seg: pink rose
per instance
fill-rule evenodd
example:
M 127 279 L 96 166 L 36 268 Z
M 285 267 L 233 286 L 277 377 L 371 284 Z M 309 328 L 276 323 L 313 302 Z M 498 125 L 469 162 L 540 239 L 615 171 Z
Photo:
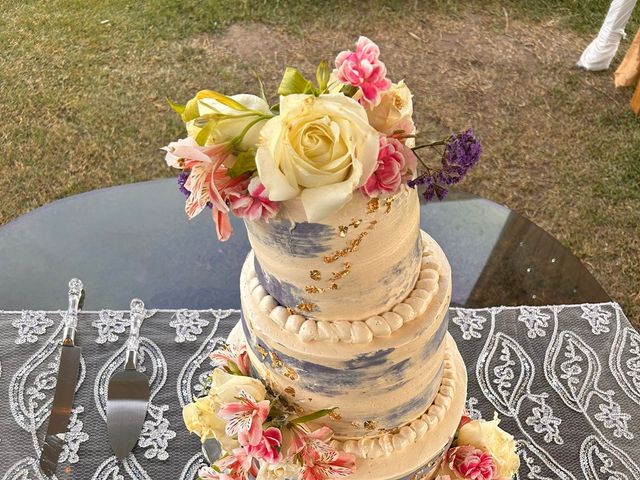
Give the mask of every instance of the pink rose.
M 475 447 L 467 445 L 450 448 L 444 457 L 444 463 L 452 473 L 455 479 L 474 480 L 490 480 L 497 479 L 497 467 L 491 455 Z
M 356 51 L 344 51 L 339 53 L 335 61 L 336 69 L 336 75 L 341 82 L 351 85 L 360 89 L 363 95 L 361 100 L 366 104 L 373 106 L 378 105 L 381 99 L 380 92 L 389 89 L 391 81 L 385 77 L 387 72 L 384 63 L 379 60 L 380 51 L 378 46 L 366 37 L 360 36 L 356 44 Z
M 376 169 L 366 182 L 362 189 L 365 194 L 371 197 L 381 195 L 392 195 L 398 190 L 402 182 L 408 178 L 408 172 L 412 171 L 411 167 L 415 168 L 415 158 L 413 152 L 398 139 L 391 136 L 381 136 L 379 142 L 379 150 Z
M 248 434 L 241 432 L 238 437 L 240 444 L 244 446 L 248 454 L 249 455 L 259 460 L 263 460 L 272 465 L 279 463 L 282 459 L 282 456 L 279 450 L 282 444 L 282 433 L 278 428 L 270 427 L 263 431 L 262 439 L 255 445 L 251 445 L 248 440 Z
M 261 218 L 267 220 L 274 217 L 278 213 L 279 207 L 279 202 L 269 200 L 265 187 L 261 182 L 258 176 L 251 179 L 246 191 L 230 197 L 230 206 L 233 213 L 239 217 L 247 218 L 250 220 L 256 220 Z

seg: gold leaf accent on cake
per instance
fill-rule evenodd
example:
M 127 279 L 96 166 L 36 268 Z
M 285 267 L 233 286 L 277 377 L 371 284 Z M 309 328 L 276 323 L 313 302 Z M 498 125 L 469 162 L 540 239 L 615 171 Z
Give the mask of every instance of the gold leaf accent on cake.
M 322 276 L 320 271 L 316 269 L 310 271 L 310 278 L 313 280 L 317 281 L 321 280 Z
M 259 352 L 262 357 L 262 360 L 265 360 L 268 354 L 267 352 L 261 345 L 257 344 L 256 346 L 256 350 Z
M 278 354 L 277 353 L 272 351 L 273 352 L 269 352 L 269 355 L 271 359 L 271 364 L 273 368 L 279 368 L 283 367 L 283 363 L 279 358 Z
M 374 420 L 366 420 L 364 423 L 364 428 L 371 431 L 371 430 L 375 430 L 377 427 L 377 422 Z
M 323 289 L 313 285 L 307 285 L 306 287 L 305 285 L 305 290 L 307 293 L 314 294 L 321 293 L 324 291 Z
M 332 283 L 328 288 L 328 290 L 338 290 L 339 288 L 338 284 L 336 283 Z
M 290 307 L 286 307 L 286 309 L 289 315 L 294 315 L 296 314 L 295 310 Z
M 342 238 L 346 237 L 346 236 L 348 232 L 348 226 L 346 226 L 340 225 L 339 227 L 338 225 L 339 235 Z
M 342 420 L 342 416 L 337 410 L 333 410 L 328 416 L 332 419 L 338 421 Z
M 392 206 L 397 197 L 397 195 L 393 195 L 393 196 L 387 198 L 384 203 L 386 208 L 385 213 L 387 214 L 391 212 Z
M 361 223 L 362 223 L 362 219 L 358 219 L 352 218 L 351 223 L 348 225 L 351 226 L 354 228 L 358 228 Z
M 305 300 L 302 300 L 296 307 L 296 308 L 305 312 L 311 312 L 315 309 L 316 305 L 312 303 Z
M 372 213 L 376 212 L 379 208 L 379 199 L 377 198 L 372 198 L 368 201 L 367 206 L 367 213 L 371 214 Z
M 283 369 L 283 375 L 293 381 L 297 380 L 299 377 L 296 371 L 292 369 L 292 368 L 288 366 L 284 366 Z
M 284 390 L 284 392 L 293 397 L 295 397 L 296 393 L 295 389 L 293 387 L 289 386 L 287 386 Z
M 345 262 L 344 265 L 344 269 L 340 271 L 336 272 L 332 272 L 332 275 L 331 280 L 334 281 L 340 280 L 349 274 L 351 266 L 351 262 Z

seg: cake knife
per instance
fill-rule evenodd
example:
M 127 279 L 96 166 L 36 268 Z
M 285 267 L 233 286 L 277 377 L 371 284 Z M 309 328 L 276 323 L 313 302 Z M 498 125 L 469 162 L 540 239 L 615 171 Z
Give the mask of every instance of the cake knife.
M 75 339 L 77 324 L 77 317 L 83 290 L 83 284 L 79 279 L 73 278 L 69 283 L 69 306 L 64 318 L 64 326 L 60 358 L 55 391 L 40 461 L 40 467 L 43 473 L 48 476 L 53 476 L 57 468 L 59 457 L 64 445 L 76 389 L 81 356 L 81 348 L 75 345 Z
M 138 299 L 133 299 L 130 304 L 131 312 L 130 334 L 126 344 L 126 356 L 124 369 L 113 375 L 109 382 L 107 400 L 107 426 L 109 441 L 112 449 L 118 458 L 122 460 L 131 452 L 139 437 L 145 420 L 150 394 L 149 380 L 145 374 L 137 371 L 137 366 L 140 328 L 145 316 L 145 310 L 144 303 Z

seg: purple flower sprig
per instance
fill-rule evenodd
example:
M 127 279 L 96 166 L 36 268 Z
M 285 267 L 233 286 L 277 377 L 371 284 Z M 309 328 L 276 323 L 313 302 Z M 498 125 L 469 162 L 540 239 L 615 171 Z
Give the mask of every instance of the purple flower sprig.
M 191 172 L 190 170 L 182 170 L 180 174 L 177 178 L 178 188 L 181 193 L 187 198 L 190 196 L 191 192 L 186 188 L 185 184 L 187 181 Z M 213 204 L 210 201 L 206 204 L 208 208 L 213 208 Z
M 440 200 L 444 199 L 448 192 L 449 186 L 459 183 L 466 175 L 472 167 L 476 165 L 482 153 L 482 146 L 471 128 L 458 134 L 454 134 L 443 140 L 432 142 L 414 147 L 412 150 L 424 168 L 424 173 L 406 183 L 411 187 L 424 186 L 423 196 L 427 202 L 437 198 Z M 418 155 L 417 150 L 429 147 L 441 153 L 440 168 L 432 168 Z M 445 146 L 443 151 L 438 150 L 437 146 Z

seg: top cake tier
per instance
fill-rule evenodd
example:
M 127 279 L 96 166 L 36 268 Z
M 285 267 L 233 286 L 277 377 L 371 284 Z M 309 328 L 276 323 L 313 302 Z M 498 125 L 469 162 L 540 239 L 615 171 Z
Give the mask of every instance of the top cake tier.
M 305 316 L 325 321 L 360 320 L 384 312 L 403 300 L 408 295 L 418 278 L 421 254 L 421 238 L 419 230 L 419 200 L 415 190 L 403 186 L 399 193 L 387 199 L 368 199 L 356 191 L 352 200 L 339 211 L 319 223 L 306 223 L 301 205 L 291 204 L 268 223 L 262 220 L 246 222 L 250 242 L 255 253 L 255 269 L 262 285 L 279 304 Z

